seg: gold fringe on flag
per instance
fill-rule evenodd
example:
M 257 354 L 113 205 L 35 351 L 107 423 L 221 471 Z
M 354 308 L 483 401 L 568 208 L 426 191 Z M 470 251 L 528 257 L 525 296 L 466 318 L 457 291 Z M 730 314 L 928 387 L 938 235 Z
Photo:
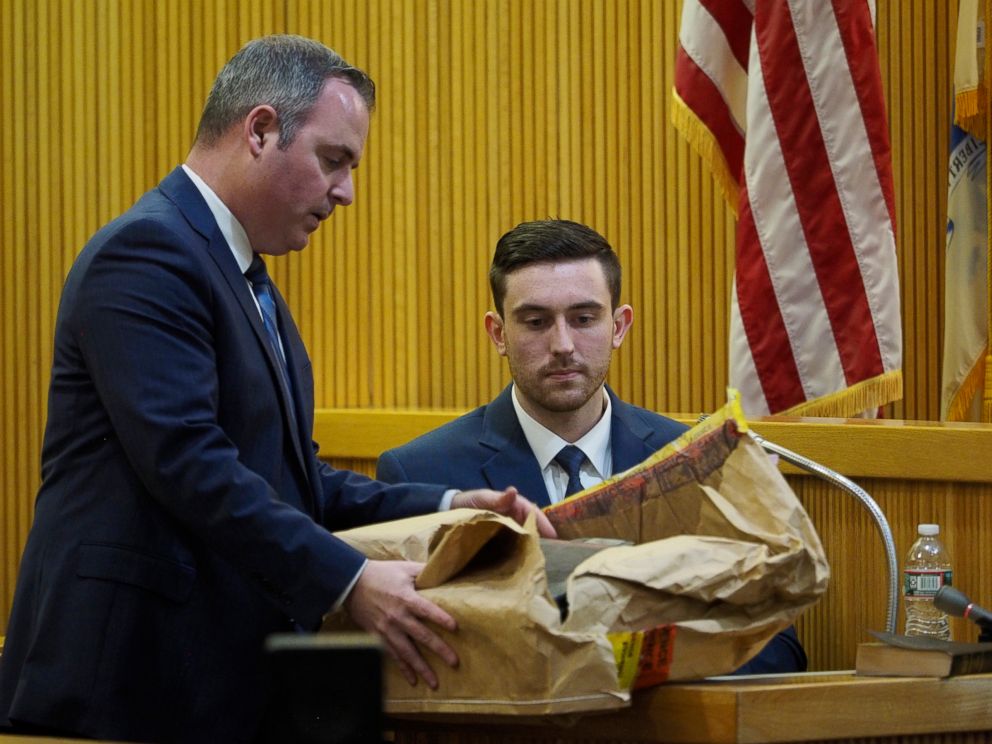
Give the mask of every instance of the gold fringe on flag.
M 980 100 L 980 91 L 977 87 L 957 92 L 955 98 L 955 111 L 956 123 L 967 131 L 967 127 L 962 126 L 962 121 L 979 114 L 984 108 Z
M 778 415 L 828 417 L 853 417 L 901 398 L 903 394 L 903 380 L 901 370 L 893 370 L 860 382 L 840 391 L 806 401 L 779 413 Z
M 676 129 L 680 132 L 708 166 L 732 212 L 737 216 L 739 186 L 737 178 L 732 175 L 722 151 L 713 133 L 673 89 L 672 94 L 672 122 Z
M 962 129 L 968 132 L 977 138 L 984 141 L 986 137 L 986 119 L 985 112 L 987 104 L 985 88 L 976 88 L 959 92 L 955 95 L 955 123 Z
M 988 401 L 988 385 L 986 381 L 988 377 L 986 360 L 988 352 L 987 346 L 961 383 L 948 404 L 946 421 L 968 421 L 971 415 L 973 399 L 980 392 L 984 381 L 986 394 L 984 399 Z M 983 421 L 989 421 L 985 417 Z
M 960 0 L 958 11 L 958 31 L 956 40 L 954 70 L 955 122 L 961 129 L 984 141 L 986 137 L 987 125 L 988 96 L 986 82 L 989 78 L 984 46 L 979 46 L 978 33 L 981 26 L 979 19 L 984 20 L 984 28 L 988 29 L 989 4 L 983 0 Z

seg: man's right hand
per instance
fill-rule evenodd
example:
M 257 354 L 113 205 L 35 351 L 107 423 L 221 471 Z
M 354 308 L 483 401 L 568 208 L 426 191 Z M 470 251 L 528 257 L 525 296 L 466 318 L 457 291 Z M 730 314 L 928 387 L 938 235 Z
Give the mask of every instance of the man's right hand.
M 381 561 L 369 560 L 357 582 L 344 602 L 344 607 L 354 621 L 365 630 L 376 634 L 382 638 L 390 655 L 396 660 L 402 672 L 411 685 L 416 685 L 419 676 L 433 689 L 437 689 L 437 677 L 421 652 L 421 647 L 428 648 L 452 668 L 457 667 L 458 657 L 454 651 L 427 623 L 431 623 L 450 631 L 457 630 L 457 623 L 450 615 L 416 591 L 414 582 L 423 567 L 422 563 L 407 561 Z

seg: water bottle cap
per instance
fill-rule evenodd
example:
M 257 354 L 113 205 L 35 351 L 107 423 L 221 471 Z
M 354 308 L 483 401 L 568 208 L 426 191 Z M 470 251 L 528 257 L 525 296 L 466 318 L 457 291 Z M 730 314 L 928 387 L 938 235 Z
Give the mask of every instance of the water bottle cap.
M 918 534 L 925 536 L 934 536 L 939 535 L 940 530 L 939 525 L 933 524 L 918 524 Z

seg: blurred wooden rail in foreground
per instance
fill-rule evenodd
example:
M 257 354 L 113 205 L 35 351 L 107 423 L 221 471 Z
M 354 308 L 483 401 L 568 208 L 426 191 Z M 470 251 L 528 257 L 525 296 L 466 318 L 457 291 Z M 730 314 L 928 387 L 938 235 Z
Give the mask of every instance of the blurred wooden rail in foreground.
M 394 720 L 396 744 L 564 744 L 568 742 L 623 744 L 642 742 L 674 744 L 762 744 L 789 742 L 857 742 L 865 744 L 977 744 L 989 741 L 992 727 L 992 675 L 976 675 L 946 679 L 857 677 L 846 673 L 780 675 L 664 685 L 635 693 L 631 709 L 555 722 L 551 717 L 524 726 L 511 718 L 479 717 L 456 724 L 450 717 L 442 720 Z

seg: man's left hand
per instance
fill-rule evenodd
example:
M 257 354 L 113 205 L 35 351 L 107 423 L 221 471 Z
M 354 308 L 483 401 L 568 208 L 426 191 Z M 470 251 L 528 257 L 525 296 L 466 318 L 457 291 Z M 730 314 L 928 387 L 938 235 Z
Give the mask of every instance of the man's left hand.
M 531 513 L 535 513 L 538 532 L 542 537 L 556 538 L 556 531 L 546 516 L 535 504 L 519 494 L 515 487 L 511 486 L 501 492 L 496 490 L 480 489 L 458 492 L 453 498 L 450 508 L 469 508 L 489 510 L 510 517 L 522 525 Z

